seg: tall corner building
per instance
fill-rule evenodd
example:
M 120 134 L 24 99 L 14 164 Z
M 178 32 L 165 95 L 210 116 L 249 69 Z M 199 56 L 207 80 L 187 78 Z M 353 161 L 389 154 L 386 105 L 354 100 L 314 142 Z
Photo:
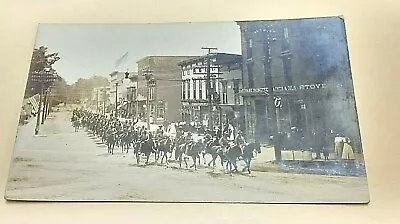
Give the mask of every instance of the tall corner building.
M 268 141 L 273 132 L 274 125 L 271 119 L 276 119 L 278 132 L 284 136 L 296 132 L 296 142 L 300 142 L 300 148 L 313 148 L 330 147 L 333 133 L 340 133 L 351 138 L 355 149 L 360 151 L 361 147 L 352 80 L 348 54 L 345 30 L 343 20 L 337 17 L 326 17 L 328 18 L 271 21 L 237 21 L 241 31 L 241 41 L 243 61 L 243 87 L 241 93 L 245 107 L 245 122 L 247 138 L 264 142 Z M 268 106 L 268 95 L 272 92 L 274 99 L 274 107 Z M 267 88 L 271 80 L 272 91 Z

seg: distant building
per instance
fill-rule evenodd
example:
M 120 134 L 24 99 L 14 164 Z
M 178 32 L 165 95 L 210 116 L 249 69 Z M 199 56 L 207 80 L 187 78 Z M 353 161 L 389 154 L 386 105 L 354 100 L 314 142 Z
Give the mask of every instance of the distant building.
M 241 32 L 241 40 L 243 60 L 243 80 L 244 88 L 240 91 L 244 99 L 246 132 L 248 138 L 267 142 L 272 132 L 273 109 L 276 114 L 276 120 L 279 132 L 285 137 L 292 132 L 291 139 L 294 135 L 298 136 L 295 141 L 299 148 L 307 149 L 311 148 L 318 149 L 332 145 L 330 132 L 338 132 L 350 137 L 360 150 L 358 125 L 346 43 L 343 21 L 339 18 L 272 21 L 238 22 Z M 272 107 L 268 103 L 268 90 L 269 74 L 271 78 L 273 90 L 275 97 Z
M 242 86 L 241 81 L 241 55 L 221 53 L 211 55 L 210 62 L 211 92 L 214 93 L 213 98 L 218 96 L 219 100 L 213 109 L 213 120 L 217 121 L 221 118 L 226 121 L 233 118 L 234 114 L 233 109 L 238 109 L 233 105 L 240 105 L 241 103 L 239 92 Z M 206 124 L 209 117 L 209 109 L 207 95 L 206 76 L 207 78 L 207 56 L 201 56 L 180 62 L 182 83 L 182 97 L 181 99 L 183 108 L 182 117 L 186 122 L 194 122 Z M 221 112 L 217 106 L 221 106 L 222 111 Z
M 125 116 L 127 116 L 127 114 L 130 109 L 131 108 L 127 108 L 132 105 L 133 97 L 132 98 L 132 93 L 133 89 L 137 87 L 137 82 L 132 80 L 132 77 L 136 75 L 137 77 L 137 73 L 134 73 L 130 72 L 129 76 L 130 74 L 131 79 L 125 77 L 125 72 L 116 71 L 110 74 L 110 85 L 109 89 L 110 89 L 108 97 L 109 97 L 109 103 L 110 101 L 112 106 L 113 104 L 113 109 L 111 110 L 115 111 L 115 104 L 117 104 L 117 109 L 122 109 L 120 110 L 124 112 Z M 123 115 L 121 114 L 119 113 L 119 115 Z
M 139 109 L 139 113 L 142 117 L 146 117 L 147 108 L 146 107 L 147 93 L 149 94 L 150 112 L 150 116 L 152 119 L 157 117 L 158 124 L 164 121 L 173 122 L 177 121 L 181 119 L 181 101 L 180 103 L 181 95 L 181 70 L 177 63 L 193 58 L 193 56 L 148 56 L 137 61 L 138 69 L 138 95 L 141 99 Z M 145 78 L 145 74 L 150 74 L 154 82 L 154 86 L 147 88 L 147 81 Z
M 99 113 L 105 113 L 108 106 L 109 107 L 111 104 L 110 97 L 111 87 L 109 86 L 104 86 L 102 87 L 97 87 L 93 88 L 91 95 L 91 108 Z M 114 94 L 114 98 L 115 100 L 115 96 Z

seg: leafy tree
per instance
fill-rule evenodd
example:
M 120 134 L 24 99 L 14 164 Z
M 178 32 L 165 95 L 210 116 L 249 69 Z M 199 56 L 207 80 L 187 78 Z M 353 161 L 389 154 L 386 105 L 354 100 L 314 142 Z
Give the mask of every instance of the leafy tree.
M 104 77 L 95 75 L 87 79 L 82 78 L 78 79 L 75 83 L 71 85 L 70 90 L 71 88 L 71 96 L 70 96 L 72 101 L 75 102 L 82 100 L 86 98 L 91 98 L 92 92 L 94 88 L 99 87 L 107 86 L 109 85 L 109 81 Z

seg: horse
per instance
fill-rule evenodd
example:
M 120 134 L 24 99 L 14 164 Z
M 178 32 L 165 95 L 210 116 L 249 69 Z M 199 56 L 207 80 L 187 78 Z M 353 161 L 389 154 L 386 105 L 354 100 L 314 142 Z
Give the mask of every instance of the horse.
M 163 154 L 161 159 L 161 163 L 163 163 L 164 157 L 167 164 L 168 164 L 167 152 L 172 154 L 172 140 L 168 137 L 166 137 L 166 138 L 160 141 L 158 147 L 158 153 L 162 152 Z
M 178 144 L 176 145 L 175 154 L 175 160 L 179 160 L 179 166 L 181 169 L 182 165 L 182 160 L 183 156 L 186 152 L 187 151 L 187 147 L 189 147 L 190 143 L 181 143 L 183 144 Z M 188 165 L 186 159 L 184 159 L 184 160 L 186 167 L 187 169 L 188 167 Z
M 130 152 L 129 151 L 130 146 L 133 140 L 133 134 L 130 130 L 129 132 L 125 133 L 121 136 L 121 144 L 122 148 L 122 152 L 123 154 L 126 148 L 126 153 Z
M 75 118 L 73 122 L 74 132 L 78 132 L 78 131 L 80 127 L 80 123 L 79 119 L 76 118 L 76 120 Z
M 111 153 L 113 155 L 115 145 L 116 141 L 116 133 L 109 133 L 107 136 L 106 140 L 107 142 L 108 149 L 108 153 Z
M 149 158 L 152 152 L 154 152 L 154 143 L 152 139 L 149 139 L 145 140 L 138 145 L 139 147 L 138 146 L 135 150 L 135 154 L 137 162 L 138 165 L 140 161 L 140 154 L 143 153 L 145 154 L 146 158 L 145 166 L 146 164 L 147 166 L 149 159 Z M 156 160 L 156 155 L 155 158 Z
M 209 154 L 212 156 L 212 160 L 208 162 L 208 166 L 212 165 L 211 164 L 212 162 L 213 166 L 213 170 L 216 166 L 216 161 L 217 157 L 220 157 L 221 165 L 223 168 L 224 166 L 224 162 L 225 158 L 223 154 L 223 147 L 221 146 L 216 145 L 213 140 L 209 140 L 211 141 L 207 142 L 202 153 L 204 164 L 205 166 L 206 164 L 205 154 Z
M 259 143 L 253 143 L 255 142 L 251 143 L 247 143 L 242 146 L 244 147 L 240 147 L 240 146 L 235 144 L 228 148 L 225 154 L 225 156 L 227 159 L 226 169 L 228 170 L 228 164 L 229 166 L 229 172 L 232 172 L 232 165 L 235 167 L 234 171 L 238 171 L 237 168 L 236 160 L 241 157 L 245 162 L 246 166 L 243 168 L 242 172 L 246 170 L 246 168 L 249 174 L 251 173 L 250 167 L 251 165 L 251 160 L 253 159 L 255 151 L 257 153 L 261 153 L 261 148 Z
M 200 154 L 203 150 L 204 149 L 204 145 L 202 141 L 200 139 L 198 142 L 194 142 L 187 145 L 185 154 L 193 159 L 193 165 L 189 167 L 191 168 L 194 167 L 195 169 L 196 171 L 197 169 L 197 158 L 200 166 Z M 187 165 L 186 158 L 185 156 L 185 162 L 187 167 Z

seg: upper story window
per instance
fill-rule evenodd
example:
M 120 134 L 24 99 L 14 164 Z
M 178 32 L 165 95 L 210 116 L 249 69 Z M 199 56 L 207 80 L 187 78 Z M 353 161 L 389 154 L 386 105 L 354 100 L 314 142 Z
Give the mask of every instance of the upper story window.
M 182 99 L 186 99 L 186 80 L 183 80 L 182 85 Z
M 193 79 L 193 99 L 197 99 L 197 87 L 196 89 L 197 85 L 197 81 L 199 80 Z
M 253 69 L 253 65 L 251 64 L 247 64 L 247 68 L 248 74 L 247 79 L 248 77 L 248 88 L 254 88 L 254 82 Z
M 287 39 L 289 38 L 289 31 L 287 27 L 285 27 L 284 30 L 284 38 Z
M 247 59 L 251 59 L 253 54 L 253 40 L 249 38 L 249 39 L 246 40 L 246 45 L 247 43 L 246 47 L 247 53 L 246 51 L 247 56 Z

